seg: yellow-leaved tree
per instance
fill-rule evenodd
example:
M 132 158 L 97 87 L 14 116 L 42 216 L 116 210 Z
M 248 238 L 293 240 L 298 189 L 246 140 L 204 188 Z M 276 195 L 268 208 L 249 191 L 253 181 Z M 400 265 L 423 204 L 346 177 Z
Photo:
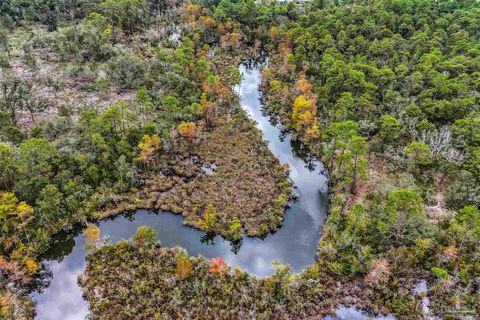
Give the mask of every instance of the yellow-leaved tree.
M 192 264 L 188 258 L 189 257 L 184 256 L 180 256 L 177 261 L 176 264 L 176 274 L 177 278 L 182 280 L 188 277 L 192 270 Z
M 308 82 L 304 73 L 302 73 L 295 85 L 295 91 L 299 94 L 294 101 L 292 115 L 292 119 L 295 130 L 301 137 L 310 140 L 319 137 L 319 131 L 317 123 L 317 96 L 312 92 L 313 86 L 312 84 Z
M 88 224 L 86 230 L 85 228 L 84 234 L 86 238 L 86 246 L 85 246 L 87 250 L 94 250 L 98 248 L 100 240 L 100 228 L 94 224 Z
M 138 146 L 140 150 L 140 154 L 138 159 L 147 166 L 152 162 L 154 161 L 154 154 L 160 147 L 161 143 L 160 139 L 158 135 L 154 134 L 155 135 L 145 135 L 142 139 Z

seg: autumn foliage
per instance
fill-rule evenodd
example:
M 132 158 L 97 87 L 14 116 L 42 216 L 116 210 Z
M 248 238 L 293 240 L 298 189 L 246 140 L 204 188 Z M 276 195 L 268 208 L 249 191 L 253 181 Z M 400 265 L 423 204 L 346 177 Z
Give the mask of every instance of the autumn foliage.
M 319 136 L 319 132 L 317 124 L 317 108 L 316 104 L 317 100 L 317 96 L 312 91 L 313 86 L 306 78 L 305 74 L 302 73 L 297 82 L 295 88 L 299 95 L 295 100 L 293 106 L 292 118 L 295 129 L 300 136 L 309 139 L 316 138 Z
M 195 139 L 197 131 L 196 124 L 193 122 L 182 122 L 178 127 L 179 134 L 184 138 L 191 142 L 192 141 Z
M 224 258 L 218 257 L 216 258 L 212 258 L 210 261 L 209 271 L 212 273 L 214 273 L 220 275 L 222 278 L 230 269 L 230 268 L 223 259 Z
M 87 228 L 85 229 L 84 234 L 86 238 L 86 248 L 91 249 L 95 249 L 98 247 L 100 236 L 100 228 L 94 224 L 88 224 Z
M 188 277 L 192 270 L 192 264 L 189 259 L 185 256 L 182 256 L 178 258 L 176 265 L 176 275 L 178 279 L 182 280 Z
M 147 135 L 143 136 L 142 140 L 138 145 L 138 146 L 140 150 L 139 160 L 143 162 L 149 162 L 151 159 L 153 155 L 160 147 L 160 140 L 159 136 L 155 134 L 151 136 Z

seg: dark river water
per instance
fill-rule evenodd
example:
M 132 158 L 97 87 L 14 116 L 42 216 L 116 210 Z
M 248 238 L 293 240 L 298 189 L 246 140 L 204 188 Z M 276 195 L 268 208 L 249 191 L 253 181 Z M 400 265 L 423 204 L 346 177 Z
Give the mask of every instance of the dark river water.
M 208 238 L 205 233 L 183 225 L 183 217 L 165 212 L 157 212 L 146 210 L 139 210 L 134 213 L 105 220 L 99 223 L 103 237 L 107 237 L 113 242 L 133 237 L 138 227 L 148 225 L 155 229 L 162 245 L 168 247 L 179 246 L 185 248 L 190 255 L 202 255 L 209 258 L 222 256 L 230 266 L 239 267 L 251 273 L 262 277 L 272 272 L 272 262 L 277 261 L 290 265 L 293 272 L 298 272 L 314 261 L 318 242 L 327 210 L 327 181 L 322 172 L 323 168 L 321 162 L 308 156 L 297 143 L 292 142 L 289 135 L 282 133 L 280 127 L 270 122 L 270 118 L 263 113 L 258 87 L 260 80 L 260 65 L 241 64 L 240 69 L 243 75 L 240 85 L 235 88 L 240 97 L 241 105 L 256 122 L 269 144 L 269 148 L 282 164 L 287 163 L 291 171 L 290 176 L 294 183 L 299 197 L 287 211 L 283 225 L 277 232 L 270 234 L 263 239 L 257 238 L 244 238 L 242 243 L 233 244 L 220 237 Z M 37 292 L 32 295 L 37 302 L 37 320 L 82 320 L 88 313 L 88 306 L 83 299 L 81 290 L 77 283 L 77 279 L 84 269 L 85 261 L 84 237 L 79 230 L 68 234 L 59 235 L 51 249 L 47 254 L 45 263 L 51 272 L 50 284 L 41 292 Z M 337 316 L 328 319 L 360 319 L 365 318 L 360 313 L 350 308 L 340 308 Z

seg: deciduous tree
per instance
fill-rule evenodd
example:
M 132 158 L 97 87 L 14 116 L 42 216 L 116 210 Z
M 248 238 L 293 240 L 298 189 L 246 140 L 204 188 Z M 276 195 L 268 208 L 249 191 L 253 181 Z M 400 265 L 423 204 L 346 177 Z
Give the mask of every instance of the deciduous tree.
M 181 122 L 179 126 L 178 127 L 179 134 L 184 138 L 191 142 L 195 139 L 197 131 L 197 129 L 195 123 L 191 122 Z
M 144 163 L 147 164 L 153 160 L 154 153 L 160 148 L 160 139 L 158 135 L 145 135 L 142 139 L 138 146 L 140 150 L 139 160 Z

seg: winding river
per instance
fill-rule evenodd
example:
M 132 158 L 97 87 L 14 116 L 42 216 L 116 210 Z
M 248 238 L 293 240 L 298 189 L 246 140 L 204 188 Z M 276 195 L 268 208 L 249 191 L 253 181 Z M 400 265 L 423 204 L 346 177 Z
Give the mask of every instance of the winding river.
M 327 211 L 327 181 L 322 172 L 323 168 L 321 162 L 306 155 L 300 146 L 292 141 L 289 134 L 282 133 L 280 127 L 271 122 L 269 117 L 263 112 L 258 88 L 260 81 L 260 65 L 244 63 L 239 68 L 243 75 L 241 83 L 235 88 L 239 95 L 241 105 L 256 122 L 269 144 L 269 148 L 281 163 L 288 163 L 290 170 L 290 176 L 296 187 L 295 191 L 299 194 L 298 200 L 293 202 L 287 212 L 282 227 L 276 232 L 263 238 L 245 238 L 241 244 L 233 244 L 221 237 L 207 238 L 203 232 L 183 225 L 183 217 L 166 212 L 157 212 L 146 210 L 139 210 L 133 213 L 115 217 L 99 223 L 103 237 L 107 237 L 113 242 L 133 237 L 138 227 L 144 225 L 151 226 L 156 230 L 162 245 L 167 247 L 180 246 L 186 249 L 190 255 L 202 255 L 209 258 L 221 256 L 230 266 L 239 267 L 258 276 L 265 276 L 272 272 L 272 261 L 278 261 L 290 265 L 293 272 L 299 272 L 306 266 L 314 262 L 321 227 Z M 37 320 L 83 320 L 88 313 L 88 307 L 82 296 L 81 288 L 77 285 L 77 277 L 84 271 L 86 251 L 84 250 L 85 240 L 80 230 L 56 236 L 54 244 L 45 257 L 47 268 L 51 271 L 50 284 L 40 292 L 32 293 L 33 298 L 37 301 Z M 340 308 L 336 318 L 360 318 L 359 313 L 349 308 Z

